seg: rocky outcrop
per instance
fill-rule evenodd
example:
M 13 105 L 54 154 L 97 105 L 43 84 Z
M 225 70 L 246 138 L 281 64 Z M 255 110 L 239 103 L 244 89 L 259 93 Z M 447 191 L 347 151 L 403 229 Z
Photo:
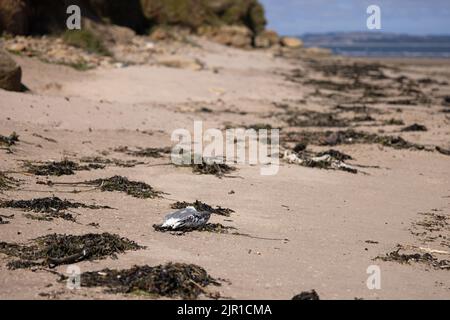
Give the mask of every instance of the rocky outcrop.
M 21 91 L 22 87 L 21 80 L 22 73 L 21 69 L 19 65 L 15 63 L 4 50 L 0 49 L 0 89 L 12 91 Z
M 9 33 L 14 34 L 22 35 L 27 33 L 29 29 L 29 7 L 27 1 L 23 0 L 1 0 L 0 5 L 0 33 L 5 31 Z
M 256 0 L 141 0 L 142 8 L 144 15 L 148 19 L 151 26 L 160 25 L 185 27 L 195 31 L 204 26 L 237 25 L 245 26 L 256 34 L 264 30 L 266 23 L 265 15 L 263 6 Z
M 83 16 L 96 20 L 128 27 L 138 32 L 142 32 L 150 27 L 160 25 L 185 27 L 195 31 L 201 26 L 210 25 L 244 25 L 256 34 L 264 30 L 266 22 L 262 5 L 256 0 L 117 0 L 111 1 L 101 0 L 3 0 L 0 3 L 0 31 L 6 31 L 14 34 L 45 33 L 64 28 L 67 16 L 66 11 L 68 6 L 73 4 L 81 6 Z
M 254 46 L 258 48 L 268 48 L 279 44 L 280 40 L 278 35 L 275 31 L 269 30 L 265 30 L 257 35 L 254 40 Z
M 281 39 L 281 44 L 285 47 L 295 49 L 303 47 L 303 43 L 299 38 L 291 37 L 284 37 L 282 38 Z
M 239 48 L 249 48 L 252 46 L 252 42 L 253 34 L 251 30 L 244 26 L 240 26 L 236 25 L 229 26 L 225 26 L 217 27 L 206 27 L 199 29 L 199 34 L 208 38 L 214 41 L 224 45 L 231 46 Z
M 248 48 L 254 46 L 260 48 L 267 48 L 280 44 L 280 40 L 275 32 L 265 30 L 266 22 L 264 7 L 256 0 L 116 0 L 112 1 L 98 0 L 0 0 L 0 33 L 4 31 L 17 35 L 44 34 L 65 31 L 67 15 L 66 10 L 68 6 L 74 4 L 80 6 L 83 16 L 88 19 L 82 20 L 107 25 L 115 25 L 129 28 L 138 33 L 146 33 L 151 30 L 153 39 L 168 39 L 172 38 L 171 32 L 165 31 L 175 28 L 177 34 L 181 29 L 206 36 L 213 40 L 226 45 L 242 48 Z M 294 38 L 282 38 L 281 44 L 290 48 L 296 48 L 301 47 L 301 41 Z M 87 23 L 83 24 L 88 27 L 94 25 Z M 109 32 L 101 33 L 109 36 Z

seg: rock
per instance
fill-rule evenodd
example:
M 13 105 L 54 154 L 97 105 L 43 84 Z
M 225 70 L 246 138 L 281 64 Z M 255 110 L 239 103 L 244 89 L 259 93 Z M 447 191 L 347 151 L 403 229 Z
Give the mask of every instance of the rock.
M 211 40 L 219 43 L 225 45 L 240 48 L 250 48 L 252 45 L 252 31 L 244 26 L 233 25 L 233 26 L 210 27 L 202 28 L 199 32 Z
M 315 56 L 320 56 L 324 57 L 332 55 L 332 51 L 330 49 L 315 47 L 309 47 L 311 48 L 306 48 L 303 50 L 306 55 Z
M 320 300 L 320 298 L 316 291 L 314 290 L 310 290 L 312 291 L 305 291 L 293 297 L 292 300 L 301 300 L 305 301 L 310 300 Z
M 281 44 L 285 47 L 295 49 L 303 47 L 303 41 L 297 38 L 293 37 L 284 37 L 282 38 L 281 39 Z
M 204 2 L 212 12 L 217 16 L 221 23 L 229 25 L 244 25 L 248 28 L 255 34 L 262 32 L 265 28 L 267 22 L 265 16 L 264 8 L 257 0 L 209 0 Z
M 4 48 L 11 52 L 16 53 L 20 53 L 26 51 L 27 48 L 25 43 L 21 43 L 20 42 L 16 43 L 13 43 L 9 44 Z
M 129 28 L 116 25 L 107 25 L 93 21 L 93 20 L 85 18 L 83 21 L 83 29 L 87 30 L 91 32 L 107 46 L 120 43 L 123 44 L 130 43 L 136 34 L 133 30 Z
M 153 29 L 150 35 L 150 38 L 155 41 L 165 41 L 171 39 L 172 37 L 171 33 L 166 29 L 168 28 L 157 27 Z
M 254 42 L 254 46 L 258 48 L 268 48 L 278 44 L 280 40 L 278 34 L 274 31 L 269 30 L 265 30 L 256 36 Z
M 29 8 L 25 0 L 1 0 L 0 9 L 0 34 L 4 32 L 21 35 L 28 33 L 29 23 Z
M 10 91 L 21 91 L 22 89 L 21 78 L 22 74 L 21 67 L 11 58 L 9 56 L 4 50 L 0 49 L 0 89 L 4 89 Z
M 185 27 L 195 31 L 204 26 L 239 25 L 245 26 L 255 34 L 264 30 L 266 23 L 264 9 L 260 3 L 256 0 L 207 0 L 203 1 L 195 0 L 141 0 L 142 7 L 144 15 L 149 20 L 150 25 L 171 26 L 175 26 Z
M 5 31 L 18 35 L 26 35 L 30 33 L 46 33 L 66 31 L 67 6 L 73 3 L 80 6 L 83 16 L 98 22 L 104 22 L 130 28 L 139 33 L 143 33 L 151 27 L 160 26 L 177 26 L 195 31 L 202 26 L 241 25 L 247 27 L 254 34 L 258 34 L 264 30 L 266 23 L 264 8 L 257 0 L 129 0 L 114 1 L 102 0 L 80 0 L 76 1 L 62 0 L 58 1 L 50 0 L 0 0 L 0 32 Z
M 150 35 L 150 39 L 154 41 L 184 41 L 188 36 L 192 34 L 191 30 L 185 27 L 175 26 L 157 26 L 152 29 L 152 31 Z

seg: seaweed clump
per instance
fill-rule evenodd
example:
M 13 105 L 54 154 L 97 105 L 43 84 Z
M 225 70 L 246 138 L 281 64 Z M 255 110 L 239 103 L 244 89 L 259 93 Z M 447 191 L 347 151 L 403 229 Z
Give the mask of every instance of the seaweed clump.
M 88 287 L 107 287 L 109 292 L 115 293 L 136 294 L 143 294 L 160 296 L 173 298 L 180 297 L 183 299 L 196 299 L 201 293 L 206 293 L 205 288 L 209 285 L 215 285 L 219 287 L 220 283 L 209 275 L 206 270 L 201 267 L 192 264 L 172 263 L 151 267 L 147 265 L 143 266 L 135 266 L 130 269 L 118 270 L 105 269 L 100 271 L 83 273 L 81 276 L 83 280 L 81 286 Z
M 414 124 L 406 127 L 400 130 L 403 132 L 412 132 L 423 131 L 421 132 L 427 131 L 427 127 L 423 125 L 415 123 Z
M 160 158 L 164 157 L 163 156 L 171 153 L 171 149 L 170 147 L 162 148 L 137 148 L 137 150 L 131 150 L 127 147 L 126 146 L 124 147 L 120 147 L 114 150 L 117 152 L 121 152 L 124 153 L 128 155 L 139 157 Z
M 413 223 L 410 230 L 413 235 L 420 237 L 422 242 L 434 242 L 438 241 L 442 247 L 450 247 L 450 238 L 445 235 L 450 234 L 450 216 L 446 214 L 442 213 L 437 213 L 440 211 L 434 208 L 431 212 L 418 213 L 424 218 L 418 221 Z
M 18 142 L 19 142 L 19 136 L 15 133 L 17 132 L 13 132 L 10 136 L 7 137 L 7 136 L 0 135 L 0 145 L 4 145 L 8 147 L 10 147 L 14 145 Z
M 293 153 L 289 154 L 287 151 L 283 157 L 290 163 L 298 164 L 305 167 L 312 168 L 316 168 L 330 170 L 338 170 L 348 172 L 355 174 L 358 173 L 358 170 L 352 166 L 345 163 L 346 160 L 350 160 L 353 158 L 346 154 L 336 150 L 332 149 L 327 151 L 316 153 L 303 149 L 299 150 L 298 146 L 295 147 Z M 296 148 L 298 152 L 295 152 Z
M 104 56 L 110 56 L 111 54 L 107 48 L 103 44 L 101 40 L 93 33 L 87 30 L 69 30 L 64 33 L 62 37 L 64 42 L 71 46 L 77 47 L 82 49 L 90 53 L 97 54 Z
M 450 156 L 450 149 L 446 149 L 438 146 L 436 146 L 436 151 L 437 151 L 442 154 L 449 156 Z
M 0 215 L 0 225 L 10 224 L 8 223 L 10 223 L 9 219 L 10 219 L 14 218 L 14 215 L 7 216 L 3 215 Z M 5 219 L 6 219 L 8 220 L 4 220 Z
M 305 301 L 314 300 L 320 300 L 320 298 L 316 291 L 314 289 L 310 291 L 305 291 L 298 294 L 293 297 L 292 300 L 301 300 Z
M 83 163 L 88 163 L 91 165 L 97 166 L 99 167 L 103 165 L 113 165 L 119 167 L 127 168 L 131 168 L 136 166 L 139 165 L 144 164 L 144 162 L 139 162 L 135 160 L 127 160 L 125 161 L 117 159 L 112 159 L 97 157 L 85 157 L 80 160 Z
M 92 261 L 102 259 L 109 257 L 117 258 L 117 254 L 132 250 L 137 250 L 145 248 L 126 238 L 123 238 L 114 234 L 104 233 L 102 234 L 87 234 L 79 236 L 54 234 L 48 235 L 35 239 L 29 244 L 20 244 L 0 242 L 0 253 L 19 258 L 8 263 L 8 268 L 15 269 L 43 266 L 55 267 L 59 265 L 70 264 L 86 260 Z
M 76 171 L 86 171 L 98 169 L 104 169 L 104 165 L 96 164 L 80 165 L 73 161 L 67 160 L 57 162 L 55 161 L 39 164 L 26 163 L 25 165 L 27 168 L 29 173 L 40 176 L 53 176 L 74 175 Z
M 232 213 L 236 212 L 234 210 L 227 208 L 223 208 L 219 206 L 215 208 L 209 205 L 198 200 L 196 200 L 196 201 L 192 203 L 184 202 L 177 202 L 171 205 L 172 210 L 173 209 L 183 209 L 190 206 L 195 208 L 196 210 L 200 212 L 204 211 L 212 213 L 219 215 L 229 217 Z
M 398 249 L 386 254 L 385 256 L 379 256 L 374 259 L 379 259 L 385 261 L 397 262 L 401 264 L 409 264 L 412 262 L 420 263 L 424 263 L 429 265 L 436 269 L 443 269 L 450 270 L 450 260 L 439 260 L 429 253 L 422 253 L 424 254 L 416 253 L 400 253 L 401 250 L 403 250 L 403 247 L 399 247 Z
M 349 125 L 349 120 L 339 118 L 336 113 L 330 113 L 326 112 L 324 113 L 320 112 L 308 111 L 288 111 L 287 116 L 284 120 L 289 126 L 294 127 L 345 127 Z
M 204 225 L 203 226 L 194 228 L 188 227 L 177 228 L 176 230 L 171 229 L 173 228 L 167 227 L 161 227 L 163 226 L 157 224 L 153 225 L 154 230 L 158 232 L 168 232 L 172 233 L 176 235 L 183 235 L 190 232 L 197 231 L 202 232 L 206 232 L 222 234 L 226 234 L 231 230 L 236 230 L 236 228 L 222 225 L 223 224 L 217 223 L 208 223 Z
M 84 182 L 81 184 L 91 185 L 100 188 L 104 192 L 112 192 L 116 191 L 120 192 L 124 192 L 134 197 L 143 199 L 148 198 L 154 198 L 161 197 L 162 192 L 157 191 L 151 186 L 143 182 L 131 181 L 125 177 L 119 176 L 115 176 L 107 179 L 100 179 Z
M 0 172 L 0 191 L 10 190 L 11 189 L 19 183 L 14 179 L 8 176 L 2 172 Z
M 382 136 L 375 134 L 348 129 L 348 130 L 317 132 L 310 132 L 306 131 L 300 132 L 292 132 L 286 136 L 286 141 L 293 141 L 298 143 L 311 144 L 323 146 L 334 146 L 344 144 L 356 144 L 360 143 L 371 144 L 378 144 L 396 149 L 409 149 L 424 150 L 424 146 L 412 143 L 405 140 L 399 136 Z
M 111 209 L 110 207 L 106 206 L 88 205 L 76 202 L 71 202 L 67 200 L 62 200 L 57 197 L 48 197 L 44 198 L 39 198 L 28 200 L 13 200 L 2 202 L 0 203 L 0 207 L 6 208 L 21 209 L 25 211 L 32 211 L 36 213 L 43 213 L 44 215 L 37 216 L 28 214 L 25 217 L 36 220 L 51 221 L 55 218 L 62 218 L 62 219 L 75 222 L 76 221 L 73 214 L 62 212 L 71 208 L 107 209 Z
M 202 163 L 200 164 L 193 163 L 192 166 L 191 164 L 193 173 L 203 175 L 214 175 L 219 178 L 226 177 L 226 175 L 236 170 L 236 168 L 230 166 L 224 163 L 222 163 L 211 161 L 205 161 L 205 159 L 202 159 Z

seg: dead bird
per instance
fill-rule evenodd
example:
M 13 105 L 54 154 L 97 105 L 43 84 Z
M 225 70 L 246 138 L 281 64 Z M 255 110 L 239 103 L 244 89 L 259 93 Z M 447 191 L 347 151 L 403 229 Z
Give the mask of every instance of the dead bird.
M 161 228 L 166 229 L 176 230 L 185 229 L 195 229 L 200 228 L 206 225 L 210 218 L 212 212 L 206 211 L 197 211 L 193 206 L 189 206 L 185 208 L 172 213 L 166 216 L 164 222 L 161 226 Z

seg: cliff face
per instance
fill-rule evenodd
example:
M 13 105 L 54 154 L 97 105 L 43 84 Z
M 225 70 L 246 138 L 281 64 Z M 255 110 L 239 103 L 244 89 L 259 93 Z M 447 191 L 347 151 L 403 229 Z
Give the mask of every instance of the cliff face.
M 73 3 L 82 7 L 82 14 L 86 17 L 96 20 L 128 27 L 138 32 L 143 32 L 155 26 L 175 26 L 184 27 L 196 32 L 200 27 L 209 26 L 234 25 L 246 26 L 255 34 L 264 30 L 266 23 L 263 6 L 256 0 L 117 0 L 111 1 L 101 0 L 0 0 L 0 32 L 7 32 L 15 34 L 48 33 L 64 29 L 66 18 L 66 8 Z
M 201 27 L 208 26 L 233 25 L 242 25 L 247 27 L 256 33 L 264 30 L 266 23 L 263 6 L 256 0 L 141 0 L 144 15 L 149 19 L 151 25 L 174 25 L 187 27 L 193 30 L 197 30 Z

